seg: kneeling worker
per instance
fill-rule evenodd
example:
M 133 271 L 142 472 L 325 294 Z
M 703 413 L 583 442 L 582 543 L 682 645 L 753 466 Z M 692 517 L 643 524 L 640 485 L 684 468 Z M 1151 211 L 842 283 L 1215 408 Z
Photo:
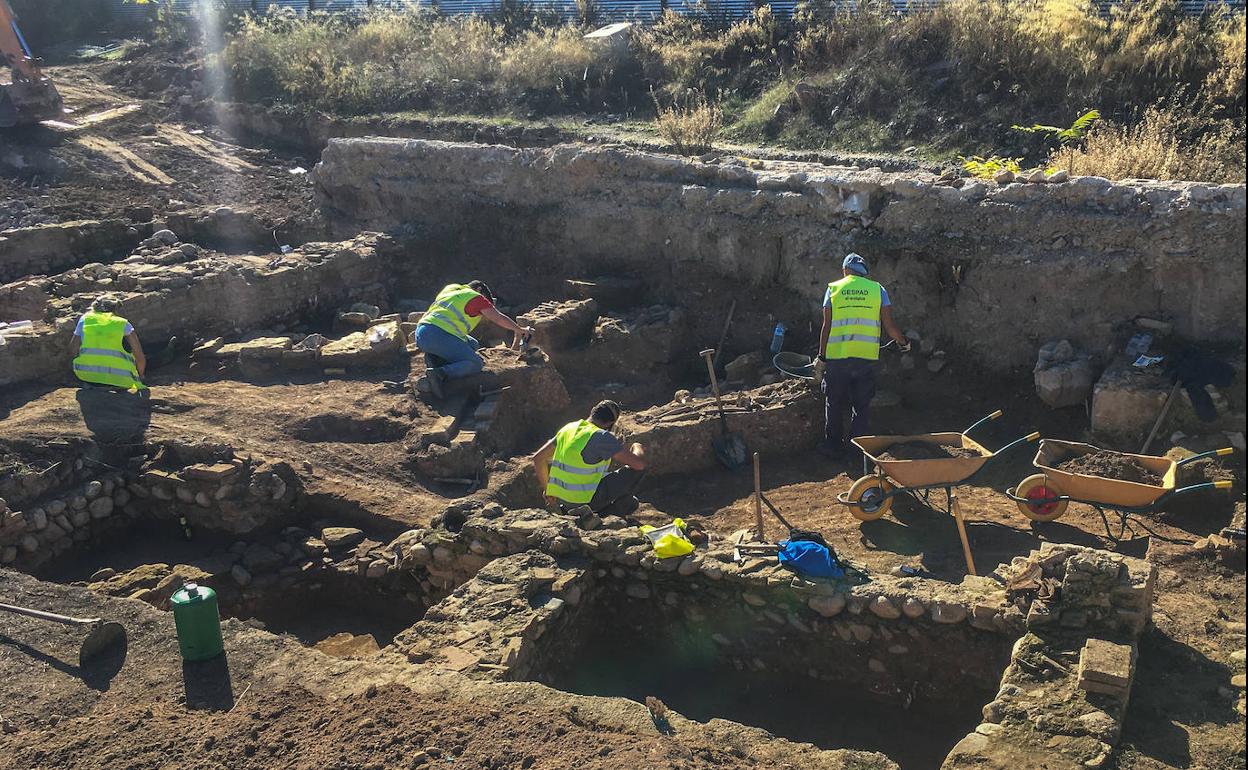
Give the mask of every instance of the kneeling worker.
M 644 473 L 646 466 L 643 447 L 637 443 L 628 448 L 611 432 L 622 409 L 615 401 L 604 400 L 594 407 L 587 420 L 578 420 L 564 426 L 532 456 L 532 460 L 547 503 L 558 506 L 565 511 L 586 504 L 597 514 L 625 516 L 636 510 L 638 501 L 633 492 Z M 608 473 L 613 459 L 623 467 Z
M 516 334 L 514 345 L 534 331 L 522 327 L 495 308 L 495 297 L 485 282 L 474 280 L 465 285 L 452 283 L 441 290 L 419 322 L 415 334 L 416 345 L 426 356 L 426 376 L 430 391 L 437 398 L 444 397 L 443 387 L 448 380 L 466 377 L 481 371 L 485 364 L 477 351 L 481 344 L 471 334 L 483 318 Z
M 73 356 L 73 370 L 78 379 L 88 383 L 109 386 L 125 390 L 146 391 L 146 387 L 141 380 L 145 373 L 146 359 L 133 325 L 124 318 L 115 314 L 117 303 L 114 298 L 100 297 L 95 300 L 91 307 L 78 321 L 71 349 Z M 128 352 L 125 343 L 129 345 Z

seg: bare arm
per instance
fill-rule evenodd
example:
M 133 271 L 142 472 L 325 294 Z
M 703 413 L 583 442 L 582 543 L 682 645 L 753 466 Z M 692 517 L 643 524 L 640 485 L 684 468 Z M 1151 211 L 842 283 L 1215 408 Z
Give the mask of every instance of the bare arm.
M 552 437 L 532 455 L 531 460 L 538 480 L 539 488 L 544 495 L 549 479 L 549 473 L 550 465 L 554 455 L 556 445 L 555 438 Z M 547 502 L 552 502 L 553 498 L 546 496 Z
M 886 306 L 881 308 L 881 320 L 883 328 L 890 338 L 894 340 L 902 350 L 909 348 L 909 342 L 894 321 L 891 306 Z
M 71 357 L 76 358 L 79 354 L 81 347 L 81 338 L 74 334 L 71 344 Z
M 485 309 L 481 312 L 482 317 L 503 328 L 512 331 L 516 335 L 516 341 L 518 344 L 519 339 L 533 331 L 531 327 L 527 328 L 519 326 L 515 321 L 491 306 Z
M 646 469 L 645 453 L 643 446 L 639 443 L 634 443 L 627 449 L 622 449 L 613 455 L 612 459 L 622 465 L 635 470 L 641 471 Z
M 132 332 L 125 337 L 130 346 L 131 351 L 135 361 L 136 368 L 140 377 L 145 376 L 146 361 L 144 352 L 136 332 Z
M 831 308 L 826 306 L 823 309 L 821 330 L 819 340 L 820 340 L 817 352 L 816 359 L 823 359 L 826 353 L 831 321 Z

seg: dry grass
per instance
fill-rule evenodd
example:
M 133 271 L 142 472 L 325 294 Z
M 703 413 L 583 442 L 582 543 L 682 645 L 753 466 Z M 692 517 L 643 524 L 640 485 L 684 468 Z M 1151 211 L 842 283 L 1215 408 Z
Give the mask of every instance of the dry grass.
M 666 108 L 656 105 L 658 112 L 655 123 L 658 132 L 672 147 L 678 153 L 686 155 L 696 155 L 710 150 L 723 127 L 723 113 L 719 105 L 710 102 L 703 97 L 696 97 Z
M 571 26 L 531 30 L 523 34 L 506 49 L 502 64 L 502 79 L 510 85 L 521 89 L 536 90 L 551 89 L 563 95 L 573 92 L 577 83 L 585 81 L 589 70 L 596 66 L 598 59 L 596 51 L 586 43 L 580 30 Z
M 728 131 L 737 140 L 872 151 L 897 150 L 912 144 L 945 157 L 976 155 L 1024 158 L 1028 165 L 1043 163 L 1051 151 L 1042 138 L 1009 131 L 1011 124 L 1059 124 L 1094 107 L 1117 126 L 1105 126 L 1086 151 L 1106 155 L 1111 136 L 1146 130 L 1161 158 L 1218 152 L 1208 163 L 1236 175 L 1223 150 L 1228 137 L 1242 136 L 1245 116 L 1245 30 L 1243 14 L 1220 12 L 1184 17 L 1174 0 L 1132 0 L 1103 18 L 1090 0 L 953 0 L 927 11 L 899 16 L 885 0 L 864 0 L 851 12 L 826 0 L 813 0 L 790 26 L 779 25 L 766 7 L 734 24 L 668 13 L 654 25 L 634 32 L 635 63 L 585 43 L 580 26 L 548 26 L 524 11 L 524 0 L 508 0 L 509 11 L 494 18 L 446 18 L 414 11 L 379 11 L 360 17 L 279 15 L 241 21 L 222 54 L 236 96 L 248 99 L 281 99 L 346 113 L 409 110 L 540 115 L 650 111 L 653 93 L 664 104 L 685 105 L 659 111 L 658 127 L 679 146 L 707 146 L 723 125 L 722 105 L 732 119 Z M 1180 128 L 1163 137 L 1142 113 L 1147 104 L 1182 103 L 1186 112 Z M 592 17 L 597 0 L 581 0 L 581 14 Z M 1196 166 L 1165 161 L 1156 168 L 1190 170 Z M 706 95 L 700 105 L 682 102 L 691 93 Z
M 1173 109 L 1156 107 L 1146 110 L 1140 122 L 1129 126 L 1106 124 L 1090 131 L 1083 148 L 1054 154 L 1050 161 L 1053 165 L 1068 166 L 1073 173 L 1118 178 L 1175 179 L 1224 183 L 1241 183 L 1245 181 L 1245 162 L 1244 137 L 1228 127 L 1217 133 L 1207 133 L 1193 140 L 1183 136 L 1184 114 Z
M 236 95 L 250 99 L 283 98 L 338 112 L 368 112 L 450 106 L 458 109 L 504 107 L 535 100 L 554 112 L 565 106 L 581 106 L 592 97 L 591 88 L 609 80 L 616 64 L 608 55 L 586 43 L 577 27 L 539 27 L 516 31 L 482 17 L 437 17 L 417 11 L 396 12 L 378 11 L 359 20 L 328 16 L 299 17 L 281 13 L 244 19 L 220 55 Z
M 653 88 L 669 98 L 676 98 L 691 91 L 722 98 L 735 94 L 753 94 L 770 84 L 780 75 L 781 52 L 780 29 L 768 6 L 756 10 L 751 17 L 726 27 L 709 24 L 694 17 L 683 16 L 668 9 L 656 24 L 637 33 L 635 41 L 644 73 Z

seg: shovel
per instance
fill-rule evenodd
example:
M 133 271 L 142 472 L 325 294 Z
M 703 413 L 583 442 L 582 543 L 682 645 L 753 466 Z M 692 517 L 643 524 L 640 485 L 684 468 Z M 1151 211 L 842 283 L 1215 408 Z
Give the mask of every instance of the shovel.
M 720 435 L 712 440 L 713 448 L 719 461 L 730 470 L 735 470 L 745 465 L 750 455 L 743 437 L 739 432 L 730 432 L 727 425 L 720 392 L 712 358 L 714 354 L 714 349 L 702 350 L 700 355 L 705 359 L 717 408 L 720 425 Z
M 89 626 L 88 636 L 83 640 L 79 653 L 79 668 L 85 668 L 92 659 L 118 644 L 124 644 L 127 632 L 119 622 L 107 622 L 99 618 L 83 619 L 0 603 L 0 610 L 68 625 Z

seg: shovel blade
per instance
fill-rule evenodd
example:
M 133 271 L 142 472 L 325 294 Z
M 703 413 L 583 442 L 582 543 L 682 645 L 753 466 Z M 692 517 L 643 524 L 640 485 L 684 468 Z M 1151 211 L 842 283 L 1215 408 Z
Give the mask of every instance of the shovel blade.
M 724 434 L 713 440 L 713 447 L 717 457 L 724 466 L 732 470 L 738 469 L 746 464 L 751 455 L 741 433 L 732 432 Z
M 79 657 L 79 667 L 84 667 L 97 657 L 125 644 L 126 636 L 125 628 L 118 622 L 105 622 L 93 626 L 81 645 Z

